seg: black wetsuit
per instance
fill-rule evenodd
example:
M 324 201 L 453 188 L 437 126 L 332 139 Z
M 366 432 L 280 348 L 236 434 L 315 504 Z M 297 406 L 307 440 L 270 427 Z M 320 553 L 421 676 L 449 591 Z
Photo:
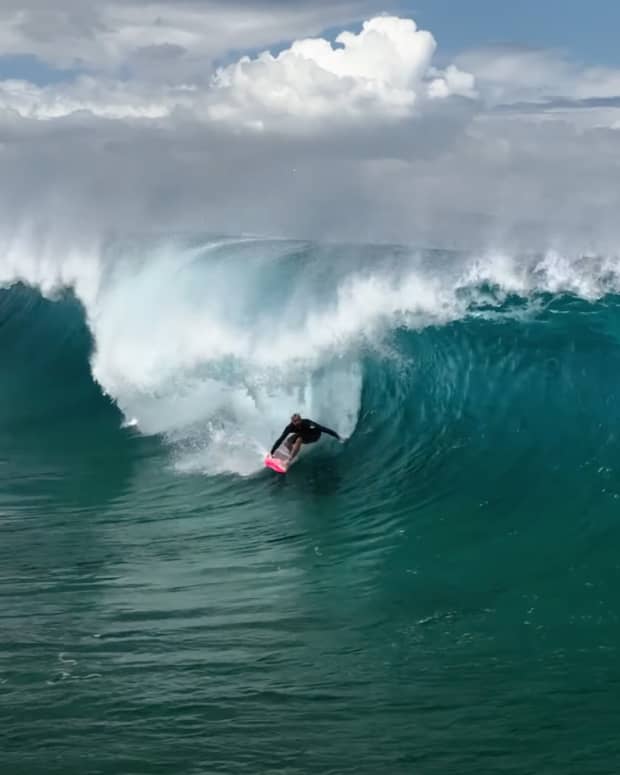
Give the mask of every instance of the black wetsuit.
M 317 423 L 307 419 L 302 419 L 298 426 L 291 423 L 287 425 L 281 435 L 274 444 L 271 450 L 272 455 L 286 437 L 291 434 L 294 434 L 293 443 L 297 438 L 301 437 L 302 443 L 307 444 L 317 442 L 323 432 L 338 439 L 341 437 L 334 431 Z

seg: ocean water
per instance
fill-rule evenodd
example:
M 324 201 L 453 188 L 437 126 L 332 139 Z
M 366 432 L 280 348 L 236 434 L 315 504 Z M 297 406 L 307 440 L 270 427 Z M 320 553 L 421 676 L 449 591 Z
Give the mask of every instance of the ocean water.
M 617 773 L 620 760 L 620 260 L 562 255 L 459 254 L 394 247 L 331 246 L 270 240 L 172 238 L 107 244 L 71 253 L 13 243 L 0 260 L 0 617 L 0 770 L 4 775 L 192 773 L 543 773 L 550 775 Z M 262 457 L 294 411 L 336 428 L 346 440 L 342 446 L 328 438 L 307 449 L 286 478 L 263 469 Z

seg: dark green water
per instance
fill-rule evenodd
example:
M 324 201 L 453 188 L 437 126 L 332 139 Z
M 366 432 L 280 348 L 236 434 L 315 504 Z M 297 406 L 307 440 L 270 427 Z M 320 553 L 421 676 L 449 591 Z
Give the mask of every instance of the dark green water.
M 213 472 L 208 450 L 219 432 L 213 413 L 153 435 L 125 426 L 112 397 L 134 407 L 156 400 L 160 418 L 176 404 L 187 419 L 187 389 L 174 394 L 142 385 L 106 398 L 90 374 L 93 341 L 80 306 L 69 298 L 49 302 L 17 285 L 0 296 L 0 331 L 3 365 L 0 383 L 0 655 L 1 773 L 79 773 L 483 773 L 608 774 L 618 772 L 620 704 L 620 300 L 611 293 L 590 301 L 565 293 L 538 292 L 534 307 L 515 297 L 492 303 L 492 313 L 412 327 L 400 321 L 382 332 L 382 348 L 359 347 L 330 393 L 325 363 L 313 376 L 312 408 L 359 383 L 360 392 L 332 418 L 336 426 L 348 407 L 355 416 L 343 447 L 327 439 L 305 454 L 285 479 L 260 468 Z M 256 427 L 244 409 L 217 403 L 219 413 L 248 433 Z M 265 447 L 288 419 L 268 423 Z M 287 259 L 293 277 L 304 257 L 292 252 Z M 191 386 L 214 375 L 199 370 Z

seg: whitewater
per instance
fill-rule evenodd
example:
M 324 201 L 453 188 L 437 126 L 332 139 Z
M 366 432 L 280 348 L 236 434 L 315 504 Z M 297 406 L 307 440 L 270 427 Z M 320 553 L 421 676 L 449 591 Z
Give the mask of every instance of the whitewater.
M 68 242 L 63 234 L 17 231 L 0 246 L 0 336 L 4 366 L 0 380 L 0 513 L 3 616 L 0 686 L 4 694 L 7 772 L 52 772 L 377 772 L 608 772 L 619 751 L 615 736 L 618 630 L 620 619 L 617 552 L 620 487 L 620 258 L 545 250 L 528 254 L 495 248 L 463 253 L 398 245 L 357 245 L 199 234 Z M 294 411 L 338 430 L 343 446 L 323 437 L 284 478 L 264 469 L 261 460 Z

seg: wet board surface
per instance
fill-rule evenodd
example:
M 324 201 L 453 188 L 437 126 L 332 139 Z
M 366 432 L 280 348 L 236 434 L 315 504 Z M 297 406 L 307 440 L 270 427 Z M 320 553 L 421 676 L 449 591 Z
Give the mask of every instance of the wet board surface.
M 290 454 L 286 446 L 286 440 L 274 453 L 273 455 L 267 454 L 264 461 L 265 466 L 281 474 L 285 474 L 289 468 L 295 461 L 291 463 Z

